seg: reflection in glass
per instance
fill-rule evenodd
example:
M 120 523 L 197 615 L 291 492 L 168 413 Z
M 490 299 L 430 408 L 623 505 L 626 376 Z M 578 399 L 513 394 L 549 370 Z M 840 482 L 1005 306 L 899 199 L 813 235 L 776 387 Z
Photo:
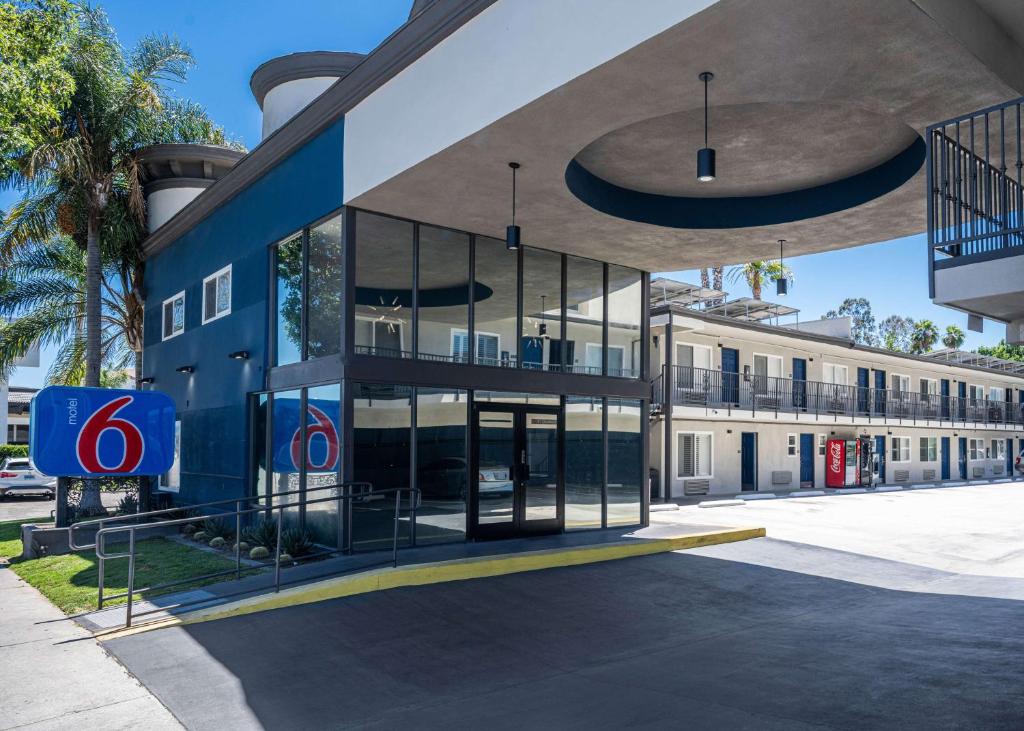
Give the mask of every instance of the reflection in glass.
M 565 416 L 565 530 L 602 527 L 602 493 L 604 462 L 602 423 L 603 399 L 599 397 L 566 396 Z
M 562 367 L 561 310 L 561 255 L 553 252 L 526 247 L 524 251 L 523 274 L 523 315 L 521 348 L 523 368 L 559 371 Z M 572 364 L 574 357 L 574 343 L 568 342 L 566 352 L 566 362 Z
M 572 256 L 567 256 L 567 330 L 566 337 L 568 342 L 567 351 L 574 352 L 570 363 L 572 372 L 599 375 L 603 373 L 603 303 L 603 274 L 604 266 L 601 262 Z
M 641 402 L 636 400 L 608 398 L 608 504 L 607 508 L 608 526 L 637 524 L 641 522 L 642 454 L 641 423 Z
M 558 456 L 558 418 L 556 414 L 548 413 L 534 413 L 527 411 L 524 415 L 526 461 L 527 469 L 522 479 L 524 510 L 523 516 L 525 520 L 557 520 Z
M 276 298 L 276 365 L 282 365 L 301 361 L 302 279 L 302 235 L 298 234 L 276 246 L 275 259 Z
M 273 497 L 282 493 L 297 492 L 300 488 L 300 464 L 291 446 L 297 438 L 299 429 L 300 390 L 275 392 L 272 397 L 271 482 L 270 486 Z M 282 518 L 284 525 L 294 527 L 299 525 L 300 518 L 299 507 L 285 509 Z M 297 503 L 301 497 L 297 494 L 271 498 L 274 505 Z M 268 512 L 267 519 L 276 520 L 276 515 Z
M 418 348 L 420 358 L 434 360 L 447 360 L 469 363 L 468 317 L 469 279 L 469 235 L 421 224 L 419 230 L 419 285 Z
M 465 539 L 466 523 L 466 507 L 469 491 L 466 447 L 467 429 L 467 391 L 421 387 L 417 391 L 417 478 L 422 500 L 417 510 L 417 544 Z
M 413 223 L 359 211 L 356 215 L 355 313 L 354 334 L 356 353 L 395 357 L 408 357 L 411 346 L 411 334 Z
M 561 403 L 558 395 L 547 394 L 476 390 L 474 394 L 474 402 L 479 403 L 508 403 L 517 404 L 550 405 L 557 406 Z
M 513 524 L 514 518 L 514 495 L 515 433 L 513 412 L 491 411 L 480 410 L 479 415 L 479 431 L 478 446 L 479 462 L 477 520 L 479 525 Z
M 354 481 L 369 482 L 377 491 L 410 486 L 411 406 L 412 389 L 407 386 L 372 384 L 353 384 L 354 429 L 353 434 Z M 390 495 L 359 499 L 353 501 L 353 542 L 356 547 L 366 549 L 390 548 L 393 528 L 394 496 Z M 402 536 L 409 536 L 408 513 L 403 522 Z
M 478 236 L 476 240 L 475 259 L 475 289 L 481 292 L 490 291 L 489 295 L 478 294 L 474 314 L 476 337 L 475 362 L 481 365 L 515 367 L 517 360 L 516 314 L 517 306 L 517 254 L 507 251 L 504 242 Z
M 307 358 L 311 359 L 340 353 L 342 283 L 341 279 L 342 257 L 342 216 L 339 215 L 310 230 L 309 237 L 308 270 L 308 334 Z
M 266 451 L 267 445 L 267 425 L 269 395 L 261 394 L 256 397 L 254 416 L 255 422 L 253 432 L 254 437 L 253 454 L 255 483 L 254 488 L 254 495 L 260 497 L 267 495 L 269 488 L 267 477 L 267 469 L 268 463 Z
M 315 490 L 315 488 L 338 484 L 341 465 L 340 385 L 334 384 L 308 388 L 307 393 L 305 452 L 306 456 L 306 495 L 309 500 L 318 500 L 337 496 L 337 490 Z M 315 541 L 324 545 L 337 546 L 339 527 L 339 516 L 337 501 L 312 503 L 306 507 L 305 527 Z
M 640 377 L 641 333 L 641 321 L 643 314 L 641 280 L 640 271 L 609 264 L 608 270 L 609 306 L 607 372 L 609 376 L 636 378 Z

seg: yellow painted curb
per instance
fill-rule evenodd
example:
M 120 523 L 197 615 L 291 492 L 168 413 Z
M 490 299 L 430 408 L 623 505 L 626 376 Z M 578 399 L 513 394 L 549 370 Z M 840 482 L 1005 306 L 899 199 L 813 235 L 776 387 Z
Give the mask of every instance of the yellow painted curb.
M 572 548 L 557 548 L 491 556 L 475 557 L 371 570 L 362 573 L 335 577 L 285 589 L 279 592 L 244 598 L 225 604 L 201 609 L 136 627 L 103 634 L 103 640 L 166 627 L 203 622 L 390 589 L 480 578 L 621 559 L 746 540 L 766 536 L 765 528 L 738 528 L 660 539 L 631 539 L 612 543 Z

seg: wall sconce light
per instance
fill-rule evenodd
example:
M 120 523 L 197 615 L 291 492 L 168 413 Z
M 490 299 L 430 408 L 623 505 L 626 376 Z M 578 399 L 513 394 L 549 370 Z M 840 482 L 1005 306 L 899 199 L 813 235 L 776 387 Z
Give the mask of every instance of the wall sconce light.
M 249 351 L 245 350 L 241 350 L 230 353 L 228 356 L 230 359 L 239 360 L 247 360 L 249 357 Z
M 150 385 L 154 383 L 155 379 L 151 377 L 144 377 L 140 379 L 139 383 L 143 385 Z
M 892 431 L 890 429 L 888 432 L 887 430 L 887 435 L 892 435 Z
M 175 369 L 177 373 L 190 374 L 194 373 L 194 366 L 190 365 L 184 365 L 186 366 L 181 366 Z
M 659 336 L 654 334 L 653 339 L 653 344 L 655 348 L 659 348 Z

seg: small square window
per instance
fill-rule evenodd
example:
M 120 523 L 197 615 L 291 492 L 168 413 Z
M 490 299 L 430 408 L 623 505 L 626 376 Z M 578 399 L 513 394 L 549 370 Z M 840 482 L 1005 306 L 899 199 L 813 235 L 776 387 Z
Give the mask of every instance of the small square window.
M 230 265 L 223 269 L 205 278 L 203 284 L 203 324 L 231 313 L 231 281 L 232 269 Z
M 826 443 L 827 439 L 825 434 L 818 434 L 818 456 L 825 456 L 826 452 Z
M 162 309 L 162 341 L 176 336 L 184 332 L 185 326 L 185 292 L 183 291 L 163 301 Z
M 787 437 L 787 452 L 788 456 L 797 456 L 798 452 L 798 435 L 794 434 L 789 434 Z

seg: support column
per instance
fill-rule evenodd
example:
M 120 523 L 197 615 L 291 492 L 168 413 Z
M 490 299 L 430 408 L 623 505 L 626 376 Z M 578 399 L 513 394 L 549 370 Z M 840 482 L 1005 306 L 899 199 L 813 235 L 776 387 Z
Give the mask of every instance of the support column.
M 662 502 L 669 502 L 672 497 L 672 486 L 673 442 L 672 436 L 673 426 L 673 404 L 674 382 L 673 355 L 674 348 L 673 337 L 673 314 L 669 309 L 668 318 L 663 338 L 664 345 L 663 406 L 662 411 L 664 418 L 663 470 L 662 479 Z

